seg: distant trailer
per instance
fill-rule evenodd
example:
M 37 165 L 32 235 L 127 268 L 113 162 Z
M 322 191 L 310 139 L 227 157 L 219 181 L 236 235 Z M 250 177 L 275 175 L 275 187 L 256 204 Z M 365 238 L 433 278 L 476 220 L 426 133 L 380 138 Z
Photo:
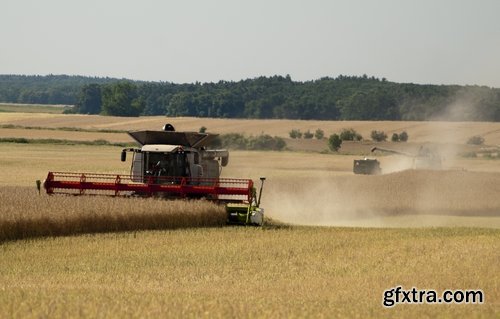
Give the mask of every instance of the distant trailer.
M 380 163 L 378 160 L 374 159 L 369 159 L 365 158 L 365 159 L 358 160 L 354 160 L 353 166 L 353 170 L 354 174 L 372 175 L 376 175 L 381 174 L 381 170 Z

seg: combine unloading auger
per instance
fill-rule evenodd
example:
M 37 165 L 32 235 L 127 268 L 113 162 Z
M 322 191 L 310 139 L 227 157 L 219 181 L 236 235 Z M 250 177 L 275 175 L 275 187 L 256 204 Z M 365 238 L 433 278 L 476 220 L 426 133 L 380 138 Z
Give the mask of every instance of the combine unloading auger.
M 418 155 L 399 151 L 383 148 L 377 147 L 373 147 L 371 150 L 372 153 L 378 150 L 379 151 L 392 154 L 401 155 L 408 157 L 412 157 L 412 158 L 417 156 Z
M 421 146 L 418 152 L 415 154 L 404 152 L 383 148 L 377 147 L 371 148 L 371 152 L 379 151 L 392 154 L 400 155 L 408 157 L 412 159 L 412 169 L 442 169 L 442 160 L 440 155 L 436 153 L 425 147 Z
M 95 195 L 152 197 L 170 199 L 204 199 L 224 204 L 227 212 L 227 223 L 232 224 L 255 225 L 262 225 L 264 209 L 259 207 L 265 178 L 261 178 L 259 197 L 251 179 L 220 178 L 221 169 L 228 164 L 229 154 L 227 150 L 208 150 L 206 145 L 218 135 L 192 132 L 175 132 L 170 125 L 168 131 L 138 131 L 129 133 L 141 146 L 141 148 L 129 148 L 122 151 L 121 160 L 126 162 L 126 153 L 131 152 L 133 156 L 130 175 L 116 174 L 81 173 L 67 172 L 49 172 L 43 184 L 47 194 Z

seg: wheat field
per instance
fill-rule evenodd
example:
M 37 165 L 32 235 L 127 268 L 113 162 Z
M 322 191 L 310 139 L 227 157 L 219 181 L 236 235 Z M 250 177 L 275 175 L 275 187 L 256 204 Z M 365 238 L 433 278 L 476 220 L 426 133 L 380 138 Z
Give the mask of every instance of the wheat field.
M 449 225 L 491 227 L 500 228 L 500 204 L 497 191 L 500 187 L 500 171 L 496 161 L 480 159 L 461 160 L 460 165 L 468 168 L 440 171 L 404 171 L 378 176 L 361 176 L 352 174 L 352 162 L 357 156 L 351 156 L 309 153 L 238 151 L 231 152 L 229 165 L 222 170 L 223 177 L 250 178 L 257 182 L 260 176 L 267 177 L 262 202 L 268 216 L 289 223 L 314 225 L 369 226 L 385 227 L 396 226 L 410 227 L 419 226 L 444 226 Z M 0 165 L 10 168 L 0 171 L 0 186 L 20 186 L 35 190 L 35 179 L 43 180 L 49 171 L 66 171 L 128 174 L 130 162 L 124 163 L 119 160 L 120 147 L 106 146 L 48 145 L 11 144 L 0 144 Z M 391 157 L 381 159 L 383 167 L 391 163 Z
M 352 173 L 352 161 L 361 157 L 357 150 L 350 155 L 319 154 L 316 146 L 308 152 L 276 152 L 242 151 L 231 152 L 229 164 L 221 173 L 226 177 L 257 178 L 267 176 L 262 202 L 267 216 L 285 223 L 271 223 L 264 227 L 220 227 L 225 218 L 223 208 L 204 202 L 167 202 L 151 199 L 79 197 L 38 195 L 34 181 L 45 178 L 48 170 L 128 174 L 130 163 L 119 162 L 121 147 L 103 146 L 0 143 L 0 316 L 8 318 L 43 317 L 57 318 L 76 317 L 126 317 L 287 318 L 376 317 L 397 318 L 456 317 L 479 318 L 500 316 L 500 295 L 498 271 L 500 244 L 500 166 L 497 161 L 483 158 L 446 158 L 444 171 L 397 170 L 380 176 L 357 176 Z M 95 129 L 157 129 L 168 121 L 181 130 L 198 130 L 202 125 L 217 133 L 234 132 L 286 136 L 291 128 L 337 130 L 352 126 L 364 135 L 372 129 L 406 130 L 415 143 L 436 143 L 435 123 L 409 122 L 342 122 L 175 119 L 162 117 L 128 118 L 42 114 L 0 113 L 0 124 L 49 127 L 77 127 Z M 483 289 L 487 301 L 480 305 L 399 305 L 390 309 L 382 307 L 382 291 L 398 285 L 428 289 Z M 469 135 L 482 134 L 490 146 L 499 143 L 497 123 L 448 123 L 439 133 L 462 145 Z M 33 134 L 31 138 L 46 138 L 52 133 L 67 139 L 105 139 L 119 133 L 73 132 L 40 130 L 0 129 L 0 135 L 15 131 L 15 135 Z M 379 157 L 382 167 L 401 167 L 399 156 Z
M 0 195 L 0 241 L 46 236 L 59 236 L 89 233 L 150 230 L 155 229 L 171 229 L 191 227 L 212 227 L 225 225 L 226 213 L 224 207 L 205 201 L 167 201 L 159 199 L 129 198 L 116 198 L 101 196 L 74 196 L 37 194 L 35 188 L 19 187 L 1 187 Z
M 498 287 L 498 272 L 500 232 L 492 230 L 468 228 L 374 229 L 318 227 L 261 228 L 223 227 L 89 235 L 10 242 L 0 245 L 0 318 L 46 317 L 55 318 L 79 317 L 121 318 L 125 317 L 144 318 L 168 317 L 173 318 L 322 318 L 342 317 L 351 318 L 497 318 L 500 314 L 500 291 Z M 383 291 L 397 285 L 427 289 L 483 289 L 486 303 L 478 305 L 400 305 L 388 310 L 382 306 Z

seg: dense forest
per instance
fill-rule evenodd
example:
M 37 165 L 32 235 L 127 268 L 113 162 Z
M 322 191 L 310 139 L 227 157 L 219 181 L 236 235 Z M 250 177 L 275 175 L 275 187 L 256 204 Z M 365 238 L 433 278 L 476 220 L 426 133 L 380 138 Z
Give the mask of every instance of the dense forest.
M 75 105 L 73 112 L 87 114 L 119 115 L 124 116 L 155 115 L 233 118 L 272 118 L 338 120 L 447 120 L 500 121 L 500 89 L 478 86 L 438 85 L 423 85 L 407 83 L 397 83 L 373 77 L 339 76 L 335 78 L 327 77 L 312 81 L 300 82 L 294 81 L 288 76 L 261 77 L 233 82 L 178 84 L 166 82 L 149 82 L 120 79 L 60 75 L 38 76 L 0 75 L 0 102 Z

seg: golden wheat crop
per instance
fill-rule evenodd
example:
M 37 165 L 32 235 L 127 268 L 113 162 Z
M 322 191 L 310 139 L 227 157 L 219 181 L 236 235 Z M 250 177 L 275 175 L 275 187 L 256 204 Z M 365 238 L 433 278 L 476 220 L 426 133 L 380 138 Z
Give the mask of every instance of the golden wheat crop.
M 321 318 L 340 317 L 358 318 L 383 317 L 423 318 L 428 317 L 499 317 L 498 258 L 500 231 L 493 229 L 457 227 L 413 229 L 284 226 L 280 227 L 233 227 L 193 228 L 197 226 L 216 226 L 224 223 L 225 211 L 211 203 L 129 198 L 49 196 L 35 192 L 34 180 L 44 178 L 49 170 L 128 173 L 129 164 L 118 161 L 120 148 L 104 146 L 33 145 L 1 144 L 0 149 L 0 185 L 20 185 L 33 187 L 0 187 L 0 317 L 212 317 L 262 318 L 307 317 Z M 295 223 L 325 225 L 352 225 L 352 218 L 414 217 L 420 221 L 424 216 L 468 218 L 484 219 L 483 224 L 490 223 L 500 214 L 500 173 L 408 171 L 380 176 L 355 176 L 352 172 L 352 156 L 335 156 L 313 153 L 267 152 L 232 152 L 230 164 L 222 171 L 225 176 L 250 178 L 267 177 L 262 203 L 267 215 Z M 179 118 L 171 121 L 180 130 L 195 130 L 202 125 L 214 132 L 246 132 L 285 135 L 291 129 L 338 129 L 347 126 L 364 132 L 370 129 L 407 129 L 411 138 L 424 140 L 436 133 L 425 131 L 428 124 L 387 122 L 337 122 L 212 120 Z M 383 291 L 397 285 L 427 289 L 483 289 L 487 301 L 480 305 L 401 305 L 387 310 L 381 304 Z M 0 115 L 0 122 L 23 125 L 129 129 L 157 129 L 167 121 L 164 117 L 130 118 L 8 114 L 10 122 Z M 173 231 L 126 232 L 11 241 L 5 239 L 63 234 L 161 228 L 184 228 Z M 464 136 L 479 128 L 489 136 L 500 136 L 498 125 L 457 123 L 450 126 Z M 497 162 L 479 159 L 461 161 L 472 171 L 500 171 Z
M 498 252 L 500 248 L 500 231 L 475 228 L 375 229 L 321 227 L 285 227 L 279 228 L 224 227 L 121 233 L 22 240 L 0 244 L 0 318 L 7 318 L 97 318 L 377 318 L 498 318 L 500 314 L 498 280 Z M 404 288 L 435 289 L 441 292 L 445 289 L 483 289 L 485 296 L 485 304 L 451 305 L 410 304 L 387 309 L 382 306 L 383 290 L 402 284 Z
M 209 202 L 201 201 L 169 201 L 157 199 L 127 198 L 118 198 L 91 196 L 39 195 L 33 188 L 15 187 L 1 187 L 0 192 L 0 241 L 14 239 L 42 236 L 51 236 L 114 231 L 126 231 L 150 229 L 166 229 L 192 227 L 206 227 L 224 225 L 226 216 L 224 208 Z

